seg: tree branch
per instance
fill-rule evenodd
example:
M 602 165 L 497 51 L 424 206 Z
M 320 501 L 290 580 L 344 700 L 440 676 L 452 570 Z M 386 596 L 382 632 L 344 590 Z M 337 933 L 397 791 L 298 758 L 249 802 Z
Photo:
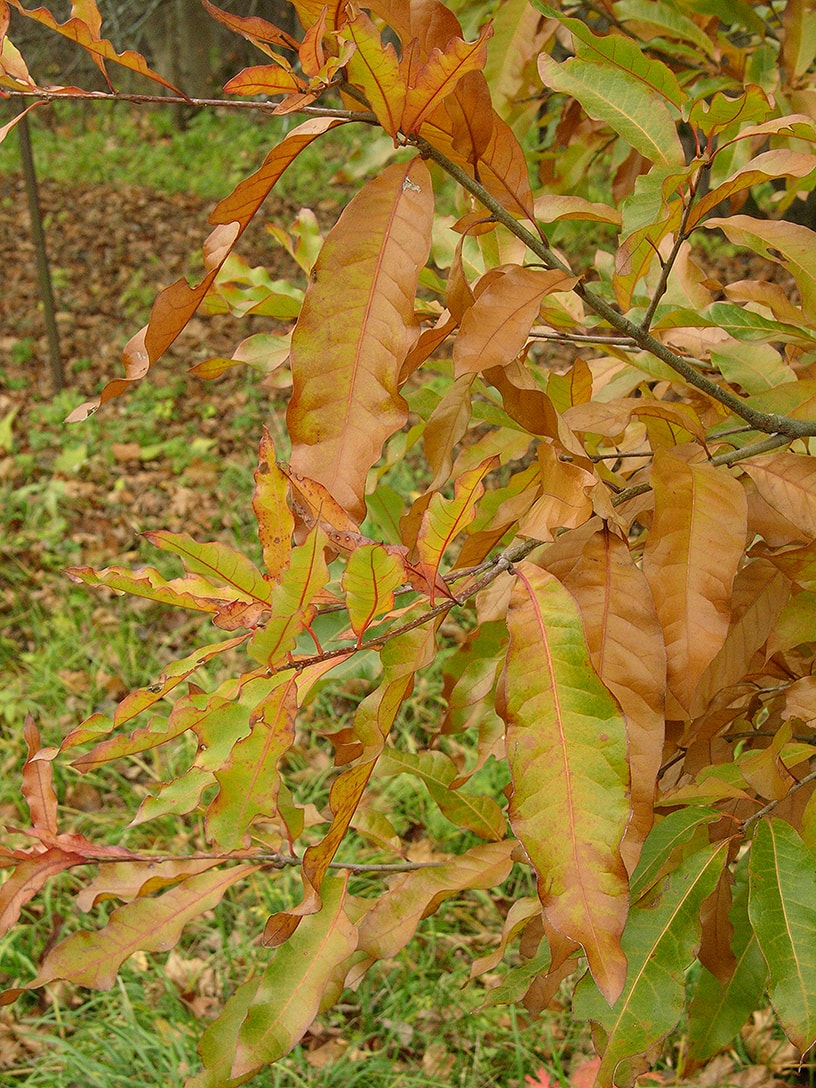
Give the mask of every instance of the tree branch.
M 573 289 L 589 308 L 624 336 L 669 366 L 689 384 L 725 406 L 757 430 L 770 434 L 783 434 L 793 437 L 816 435 L 816 421 L 797 420 L 782 415 L 757 411 L 736 395 L 697 372 L 691 364 L 621 313 L 579 281 Z M 423 156 L 432 160 L 491 211 L 492 215 L 525 244 L 547 268 L 574 275 L 573 271 L 538 237 L 512 216 L 485 188 L 461 167 L 420 136 L 411 136 L 409 140 Z

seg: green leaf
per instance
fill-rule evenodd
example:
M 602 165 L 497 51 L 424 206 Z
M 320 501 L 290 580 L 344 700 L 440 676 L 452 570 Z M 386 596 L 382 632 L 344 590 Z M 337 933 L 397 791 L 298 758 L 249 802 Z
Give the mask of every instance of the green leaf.
M 629 1088 L 649 1064 L 639 1058 L 661 1041 L 674 1028 L 682 1013 L 685 995 L 685 971 L 693 960 L 701 932 L 700 911 L 703 902 L 713 891 L 727 858 L 728 839 L 692 853 L 667 877 L 657 884 L 648 899 L 631 910 L 622 943 L 629 964 L 624 990 L 611 1008 L 587 974 L 576 987 L 572 1013 L 578 1018 L 593 1020 L 601 1028 L 603 1058 L 597 1081 L 599 1088 L 608 1088 L 614 1084 Z
M 261 1065 L 242 1076 L 233 1078 L 229 1075 L 237 1043 L 239 1032 L 260 984 L 260 976 L 256 976 L 240 986 L 228 1000 L 220 1015 L 206 1028 L 197 1048 L 204 1065 L 204 1070 L 186 1081 L 185 1088 L 236 1088 L 253 1077 Z
M 330 579 L 324 553 L 329 540 L 319 526 L 314 526 L 302 545 L 293 549 L 289 564 L 272 591 L 270 605 L 271 617 L 253 637 L 247 650 L 254 659 L 270 667 L 280 663 L 295 646 L 298 637 L 310 624 L 316 613 L 315 597 Z
M 227 599 L 237 599 L 254 600 L 263 603 L 269 602 L 272 586 L 250 559 L 229 545 L 219 542 L 199 543 L 185 533 L 172 533 L 165 531 L 148 531 L 143 536 L 156 547 L 180 557 L 186 569 L 192 573 L 202 574 L 216 584 L 223 583 L 229 590 L 221 595 Z
M 48 953 L 32 986 L 38 986 L 57 979 L 66 979 L 80 985 L 101 990 L 110 989 L 114 984 L 119 966 L 136 951 L 168 951 L 174 947 L 187 923 L 216 906 L 228 888 L 255 872 L 259 866 L 240 866 L 213 870 L 189 878 L 159 896 L 137 900 L 113 911 L 105 925 L 97 931 L 81 931 L 73 934 Z
M 455 538 L 473 521 L 476 511 L 476 505 L 484 492 L 483 478 L 499 464 L 499 457 L 495 455 L 484 460 L 474 468 L 461 474 L 455 481 L 453 498 L 447 499 L 439 492 L 433 494 L 423 515 L 416 543 L 417 553 L 431 584 L 434 585 L 444 554 Z
M 526 562 L 514 568 L 519 576 L 513 589 L 508 617 L 510 640 L 497 707 L 506 723 L 506 745 L 513 786 L 510 808 L 510 823 L 537 871 L 540 898 L 549 922 L 560 932 L 583 945 L 592 972 L 604 994 L 613 1001 L 623 986 L 627 966 L 619 944 L 628 908 L 627 878 L 619 847 L 630 815 L 625 725 L 617 704 L 592 667 L 578 608 L 570 594 L 551 575 Z
M 816 322 L 816 234 L 807 227 L 784 221 L 759 220 L 743 215 L 736 215 L 725 218 L 714 218 L 707 220 L 704 225 L 711 229 L 721 229 L 732 243 L 741 245 L 766 258 L 779 264 L 793 276 L 801 294 L 803 311 L 810 322 Z
M 357 931 L 347 917 L 344 908 L 347 877 L 326 876 L 322 884 L 322 906 L 320 911 L 306 918 L 286 944 L 276 950 L 249 1004 L 239 1032 L 231 1072 L 231 1077 L 239 1077 L 283 1056 L 299 1041 L 317 1014 L 324 991 L 339 964 L 352 954 L 357 944 Z
M 255 707 L 250 716 L 250 734 L 235 744 L 226 762 L 214 775 L 220 790 L 208 808 L 205 823 L 208 841 L 215 843 L 219 849 L 227 851 L 250 846 L 249 828 L 256 819 L 264 817 L 271 819 L 277 815 L 277 799 L 280 780 L 278 764 L 294 742 L 294 727 L 298 703 L 296 681 L 292 674 L 284 674 L 278 678 L 278 686 Z
M 459 777 L 457 767 L 449 757 L 442 752 L 427 750 L 416 753 L 405 752 L 392 748 L 385 748 L 377 767 L 378 774 L 389 775 L 404 773 L 413 774 L 422 780 L 443 814 L 456 825 L 473 832 L 484 839 L 498 841 L 504 838 L 507 832 L 506 819 L 498 804 L 490 797 L 472 795 L 453 785 Z
M 711 361 L 729 383 L 741 386 L 747 394 L 760 394 L 771 388 L 795 381 L 795 374 L 789 365 L 784 362 L 779 352 L 769 343 L 731 343 L 727 342 L 711 349 Z
M 729 915 L 733 931 L 731 945 L 736 961 L 734 971 L 730 979 L 723 985 L 703 967 L 689 1008 L 689 1059 L 693 1062 L 704 1062 L 729 1045 L 755 1009 L 760 1006 L 767 981 L 767 968 L 748 916 L 748 886 L 746 880 L 738 886 Z
M 701 28 L 689 17 L 678 10 L 679 6 L 656 0 L 619 0 L 613 5 L 616 18 L 622 23 L 633 22 L 644 25 L 638 36 L 647 41 L 651 36 L 646 28 L 653 28 L 660 34 L 668 38 L 690 43 L 705 55 L 714 59 L 715 53 L 714 44 Z
M 770 974 L 769 995 L 782 1027 L 791 1041 L 804 1052 L 816 1041 L 816 878 L 813 855 L 792 827 L 778 818 L 761 820 L 753 841 L 749 866 L 750 883 L 748 912 Z
M 650 90 L 642 81 L 607 63 L 602 65 L 575 59 L 559 64 L 545 53 L 538 58 L 538 70 L 544 84 L 554 90 L 569 95 L 578 101 L 589 116 L 607 124 L 632 147 L 650 161 L 668 166 L 685 166 L 685 156 L 673 120 L 662 95 Z
M 394 591 L 406 581 L 405 566 L 401 556 L 378 544 L 368 544 L 356 548 L 349 557 L 341 584 L 346 593 L 346 602 L 352 627 L 359 640 L 370 624 L 394 607 Z
M 586 23 L 578 19 L 565 17 L 562 13 L 541 0 L 530 0 L 533 6 L 548 18 L 557 18 L 570 32 L 575 40 L 576 56 L 585 61 L 605 64 L 635 77 L 679 109 L 687 98 L 674 73 L 661 61 L 645 56 L 639 44 L 633 39 L 617 33 L 601 36 L 594 34 Z

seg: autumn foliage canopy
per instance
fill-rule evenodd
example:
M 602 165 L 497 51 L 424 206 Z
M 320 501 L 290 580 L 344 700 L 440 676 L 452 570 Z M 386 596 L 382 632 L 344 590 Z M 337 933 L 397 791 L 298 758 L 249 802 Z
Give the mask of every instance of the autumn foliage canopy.
M 804 1052 L 816 1041 L 816 678 L 816 411 L 816 233 L 797 219 L 816 183 L 816 25 L 810 5 L 607 0 L 588 6 L 507 0 L 480 26 L 458 22 L 479 5 L 444 5 L 437 0 L 293 1 L 304 35 L 297 41 L 261 17 L 236 17 L 203 0 L 211 16 L 258 46 L 259 62 L 229 79 L 224 94 L 300 120 L 212 211 L 201 282 L 165 286 L 98 401 L 76 408 L 74 423 L 145 378 L 195 313 L 229 308 L 281 317 L 281 334 L 258 333 L 196 369 L 203 379 L 247 363 L 290 385 L 284 449 L 261 433 L 253 499 L 258 554 L 156 528 L 149 542 L 180 560 L 180 576 L 167 579 L 155 568 L 72 568 L 70 578 L 200 613 L 224 634 L 169 665 L 152 686 L 130 693 L 112 716 L 94 715 L 48 749 L 29 720 L 22 788 L 32 819 L 18 845 L 1 849 L 0 925 L 6 931 L 53 876 L 70 868 L 82 876 L 81 908 L 115 900 L 103 926 L 71 933 L 4 1000 L 57 979 L 104 990 L 132 952 L 170 950 L 184 927 L 252 873 L 298 868 L 303 894 L 267 921 L 255 968 L 203 1034 L 193 1088 L 239 1085 L 292 1048 L 321 1009 L 410 940 L 421 918 L 466 889 L 498 889 L 514 869 L 530 873 L 529 892 L 511 904 L 490 954 L 472 964 L 474 977 L 509 961 L 504 992 L 537 1013 L 574 974 L 573 1017 L 592 1022 L 601 1085 L 631 1086 L 685 1013 L 690 1070 L 726 1046 L 767 996 L 787 1037 Z M 272 226 L 310 277 L 295 305 L 260 274 L 249 283 L 232 249 L 297 154 L 338 126 L 355 126 L 391 147 L 390 161 L 365 183 L 324 238 Z M 61 830 L 51 763 L 66 759 L 80 772 L 175 743 L 186 733 L 197 740 L 192 764 L 144 800 L 132 823 L 198 813 L 209 850 L 192 858 L 159 858 Z M 137 53 L 116 53 L 90 0 L 61 25 L 47 8 L 0 0 L 0 89 L 31 107 L 81 89 L 38 87 L 7 34 L 11 9 L 74 41 L 93 56 L 114 91 L 116 65 L 165 83 Z M 352 720 L 331 736 L 335 763 L 328 806 L 318 813 L 299 804 L 286 773 L 302 709 L 337 676 L 359 678 L 364 692 Z M 461 850 L 415 865 L 379 799 L 385 779 L 414 775 L 461 834 Z M 391 736 L 417 681 L 444 658 L 438 727 L 406 751 Z M 749 277 L 726 283 L 707 258 L 726 242 L 751 256 Z M 243 658 L 241 673 L 206 691 L 192 678 L 210 659 Z M 506 765 L 509 786 L 491 795 L 475 784 L 489 765 Z M 349 890 L 357 865 L 383 865 L 375 891 Z M 422 469 L 419 492 L 390 471 L 408 457 Z

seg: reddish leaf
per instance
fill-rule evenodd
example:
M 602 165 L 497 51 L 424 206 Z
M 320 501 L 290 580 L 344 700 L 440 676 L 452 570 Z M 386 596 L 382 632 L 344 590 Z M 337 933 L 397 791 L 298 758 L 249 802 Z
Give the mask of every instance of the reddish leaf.
M 308 529 L 318 523 L 332 542 L 342 551 L 350 551 L 359 544 L 372 542 L 359 533 L 357 523 L 332 496 L 320 482 L 308 478 L 293 470 L 290 465 L 280 463 L 279 468 L 289 481 L 292 493 L 292 503 L 298 517 Z
M 402 426 L 406 415 L 405 403 L 397 392 L 397 375 L 414 338 L 415 321 L 413 304 L 418 275 L 428 256 L 433 201 L 430 177 L 424 163 L 416 159 L 407 164 L 393 164 L 352 200 L 327 238 L 313 271 L 317 279 L 310 284 L 292 342 L 293 393 L 286 416 L 293 445 L 291 463 L 295 470 L 322 483 L 355 520 L 363 520 L 366 473 L 381 453 L 383 441 Z
M 0 936 L 4 935 L 18 920 L 23 907 L 32 899 L 51 877 L 73 866 L 85 864 L 86 859 L 80 854 L 71 853 L 59 848 L 52 848 L 22 861 L 17 865 L 15 870 L 0 887 Z
M 477 115 L 483 124 L 491 123 L 485 139 L 473 134 L 470 141 L 477 141 L 477 163 L 478 179 L 493 197 L 514 216 L 536 221 L 526 159 L 523 149 L 510 128 L 492 109 Z M 456 95 L 423 124 L 421 135 L 473 176 L 474 164 L 470 148 L 459 146 L 464 143 L 462 129 L 452 117 L 451 103 L 457 99 Z
M 148 324 L 129 341 L 123 352 L 126 376 L 110 381 L 97 399 L 82 404 L 67 417 L 68 422 L 81 421 L 97 410 L 101 404 L 124 393 L 130 384 L 144 377 L 153 363 L 163 354 L 185 327 L 198 308 L 235 243 L 281 175 L 302 150 L 321 135 L 341 122 L 325 118 L 312 118 L 288 133 L 280 143 L 268 153 L 262 166 L 256 173 L 239 183 L 231 194 L 217 205 L 209 220 L 218 225 L 206 241 L 203 250 L 205 277 L 193 288 L 182 278 L 161 292 L 154 303 Z
M 57 833 L 57 798 L 53 786 L 53 775 L 50 761 L 34 759 L 41 748 L 39 732 L 31 714 L 27 714 L 24 725 L 23 734 L 28 750 L 28 755 L 23 770 L 22 793 L 28 805 L 33 829 Z
M 507 755 L 513 782 L 509 821 L 536 869 L 540 896 L 547 920 L 562 933 L 583 945 L 595 981 L 608 1001 L 614 1001 L 624 985 L 627 964 L 619 943 L 628 911 L 628 883 L 619 848 L 629 817 L 625 724 L 615 699 L 603 685 L 592 667 L 579 613 L 572 597 L 551 575 L 526 562 L 519 565 L 508 614 L 510 642 L 497 706 L 506 723 Z
M 0 144 L 4 140 L 6 136 L 19 122 L 26 114 L 39 105 L 43 105 L 43 102 L 35 102 L 28 106 L 17 114 L 8 122 L 4 125 L 0 126 Z M 0 62 L 2 62 L 2 56 L 0 56 Z M 0 80 L 0 85 L 2 85 L 2 80 Z

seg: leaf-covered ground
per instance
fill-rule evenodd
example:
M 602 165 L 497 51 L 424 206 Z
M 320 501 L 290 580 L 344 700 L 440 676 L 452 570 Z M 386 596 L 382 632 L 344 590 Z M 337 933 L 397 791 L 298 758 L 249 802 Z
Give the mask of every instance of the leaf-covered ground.
M 67 389 L 54 401 L 25 191 L 20 177 L 0 176 L 0 262 L 4 270 L 0 314 L 0 478 L 4 491 L 21 499 L 15 547 L 7 535 L 1 561 L 35 573 L 24 594 L 47 592 L 41 573 L 49 568 L 47 549 L 51 527 L 38 536 L 25 521 L 49 504 L 61 538 L 76 543 L 76 560 L 91 564 L 127 561 L 141 529 L 162 527 L 208 534 L 225 530 L 219 467 L 242 474 L 249 488 L 254 452 L 246 442 L 276 410 L 272 394 L 259 389 L 258 377 L 239 366 L 214 384 L 188 376 L 189 366 L 216 353 L 230 354 L 247 331 L 228 315 L 194 320 L 150 378 L 152 389 L 135 389 L 83 425 L 66 426 L 60 421 L 72 406 L 96 394 L 106 379 L 121 374 L 121 346 L 145 322 L 156 288 L 184 275 L 197 279 L 201 244 L 209 230 L 206 221 L 212 203 L 191 195 L 167 195 L 136 187 L 64 186 L 46 180 L 40 189 Z M 296 276 L 298 269 L 265 232 L 263 217 L 247 230 L 240 252 L 251 264 L 264 263 L 275 276 Z M 24 634 L 7 626 L 23 608 L 16 578 L 12 587 L 0 590 L 4 637 Z M 297 208 L 279 200 L 268 207 L 268 218 L 289 224 Z M 259 318 L 251 331 L 265 328 Z

